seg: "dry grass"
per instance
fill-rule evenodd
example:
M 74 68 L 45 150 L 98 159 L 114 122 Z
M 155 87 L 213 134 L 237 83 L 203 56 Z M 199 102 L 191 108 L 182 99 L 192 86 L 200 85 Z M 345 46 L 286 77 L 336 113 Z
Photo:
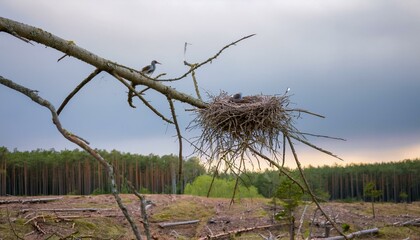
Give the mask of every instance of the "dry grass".
M 69 236 L 73 233 L 73 237 L 90 236 L 95 236 L 101 239 L 133 239 L 133 235 L 129 226 L 110 195 L 98 195 L 96 196 L 64 196 L 61 200 L 54 202 L 34 204 L 17 204 L 0 205 L 0 239 L 16 239 L 8 222 L 9 218 L 15 231 L 22 237 L 29 240 L 46 239 L 54 233 L 63 236 Z M 174 239 L 173 230 L 186 239 L 195 239 L 209 234 L 208 227 L 215 234 L 251 226 L 261 226 L 270 224 L 273 211 L 268 199 L 243 199 L 230 207 L 228 199 L 220 199 L 181 195 L 159 195 L 146 195 L 146 198 L 156 204 L 148 211 L 151 221 L 152 233 L 159 239 Z M 350 225 L 350 232 L 378 227 L 380 234 L 366 237 L 366 239 L 404 239 L 408 237 L 419 240 L 420 228 L 412 226 L 399 227 L 394 225 L 395 222 L 402 222 L 418 218 L 420 213 L 420 203 L 416 202 L 411 204 L 379 203 L 376 220 L 372 218 L 369 203 L 347 203 L 330 202 L 322 204 L 329 215 L 334 216 L 340 224 L 345 223 Z M 113 211 L 100 211 L 96 213 L 87 212 L 81 213 L 67 213 L 71 215 L 80 215 L 80 218 L 56 222 L 56 217 L 65 213 L 40 212 L 39 209 L 52 208 L 74 208 L 83 203 L 92 208 L 101 205 Z M 134 195 L 122 195 L 123 200 L 129 202 L 128 209 L 134 214 L 137 224 L 141 229 L 139 205 Z M 162 221 L 192 220 L 193 219 L 200 219 L 200 223 L 170 228 L 161 228 L 157 225 Z M 316 206 L 311 204 L 308 208 L 304 217 L 303 233 L 307 238 L 309 230 L 309 224 L 312 220 Z M 264 229 L 235 236 L 234 239 L 258 239 L 258 233 L 268 236 L 268 230 Z M 48 234 L 41 234 L 30 224 L 23 224 L 37 214 L 44 216 L 37 219 L 40 226 Z M 286 226 L 278 229 L 268 229 L 275 235 L 284 234 L 288 231 Z M 32 207 L 32 213 L 21 214 L 20 209 Z M 323 229 L 312 228 L 312 234 L 317 235 L 322 234 Z M 303 204 L 296 212 L 297 222 L 302 214 Z M 209 223 L 208 219 L 214 219 L 217 223 Z M 49 239 L 58 239 L 59 237 L 55 235 Z M 317 219 L 324 220 L 319 214 Z M 7 218 L 6 208 L 10 212 Z M 332 235 L 338 235 L 334 230 Z

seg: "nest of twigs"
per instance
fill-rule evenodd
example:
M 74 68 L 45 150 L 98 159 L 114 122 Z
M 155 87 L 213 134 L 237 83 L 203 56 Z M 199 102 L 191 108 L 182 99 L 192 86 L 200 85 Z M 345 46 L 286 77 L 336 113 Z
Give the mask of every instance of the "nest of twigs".
M 293 120 L 296 116 L 293 115 L 293 111 L 288 108 L 290 101 L 288 95 L 269 96 L 263 95 L 246 96 L 240 99 L 236 99 L 223 91 L 220 95 L 213 97 L 207 108 L 197 110 L 197 116 L 194 122 L 194 127 L 198 127 L 202 129 L 202 133 L 196 142 L 197 149 L 199 149 L 201 154 L 205 153 L 212 158 L 217 157 L 223 157 L 234 158 L 239 157 L 243 158 L 243 154 L 247 154 L 247 150 L 261 152 L 266 151 L 277 153 L 283 142 L 284 133 L 296 135 L 298 132 L 293 125 Z

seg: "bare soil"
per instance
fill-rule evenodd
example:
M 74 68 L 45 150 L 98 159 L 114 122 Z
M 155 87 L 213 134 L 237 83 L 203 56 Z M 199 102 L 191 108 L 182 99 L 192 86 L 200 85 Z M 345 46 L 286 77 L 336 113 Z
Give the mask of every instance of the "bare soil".
M 260 234 L 267 236 L 271 233 L 281 239 L 289 239 L 288 228 L 285 221 L 278 222 L 273 219 L 273 214 L 281 210 L 281 206 L 276 206 L 268 199 L 246 199 L 238 200 L 230 206 L 230 199 L 220 199 L 181 195 L 146 195 L 146 199 L 152 201 L 152 206 L 147 210 L 151 224 L 152 235 L 154 239 L 199 239 L 219 235 L 221 239 L 263 239 Z M 112 195 L 97 195 L 95 196 L 61 196 L 59 200 L 43 203 L 7 203 L 0 204 L 0 240 L 7 239 L 26 239 L 30 240 L 43 239 L 134 239 L 130 226 L 117 205 Z M 344 224 L 350 227 L 347 233 L 376 227 L 380 229 L 378 234 L 366 236 L 358 239 L 420 239 L 420 228 L 416 226 L 401 226 L 397 224 L 420 218 L 420 202 L 408 204 L 380 203 L 375 203 L 376 218 L 372 218 L 372 207 L 371 203 L 358 202 L 354 203 L 345 203 L 331 202 L 322 204 L 323 208 L 331 217 L 335 219 L 340 227 Z M 311 236 L 322 237 L 326 229 L 309 223 L 314 222 L 321 226 L 325 221 L 313 204 L 308 204 L 303 219 L 303 223 L 299 230 L 303 235 L 298 235 L 297 239 L 306 238 L 311 231 Z M 142 220 L 139 201 L 135 195 L 120 195 L 143 234 Z M 199 223 L 162 228 L 160 224 L 166 222 L 188 221 L 189 220 L 199 220 Z M 295 213 L 295 220 L 296 232 L 299 227 L 305 203 L 303 203 Z M 0 203 L 4 201 L 56 197 L 0 197 Z M 336 231 L 332 230 L 331 235 L 337 235 Z

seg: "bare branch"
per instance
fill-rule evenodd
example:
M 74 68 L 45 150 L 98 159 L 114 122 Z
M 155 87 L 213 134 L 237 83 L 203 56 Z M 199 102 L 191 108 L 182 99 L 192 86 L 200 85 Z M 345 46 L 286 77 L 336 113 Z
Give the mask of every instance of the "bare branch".
M 117 187 L 115 181 L 114 171 L 112 166 L 96 151 L 87 145 L 84 141 L 72 134 L 62 127 L 56 111 L 53 105 L 48 101 L 38 96 L 34 91 L 23 86 L 17 84 L 11 81 L 0 76 L 0 83 L 25 95 L 32 99 L 35 102 L 49 109 L 51 113 L 53 123 L 56 125 L 57 129 L 65 138 L 74 143 L 83 149 L 91 155 L 100 163 L 107 169 L 111 184 L 112 193 L 125 217 L 130 224 L 135 235 L 138 240 L 140 240 L 141 236 L 137 227 L 128 211 L 126 207 L 123 203 L 118 193 Z
M 322 118 L 325 118 L 325 116 L 315 113 L 311 112 L 307 110 L 301 109 L 288 109 L 284 111 L 294 112 L 298 112 L 300 113 L 300 112 L 315 116 Z
M 140 99 L 150 110 L 160 117 L 165 121 L 171 124 L 173 124 L 173 122 L 164 116 L 150 104 L 138 93 L 135 90 L 135 89 L 122 78 L 118 75 L 114 73 L 111 73 L 112 77 L 113 76 L 122 83 Z
M 286 138 L 288 142 L 293 155 L 298 168 L 300 174 L 306 187 L 306 189 L 311 197 L 313 201 L 317 206 L 324 216 L 332 225 L 340 235 L 342 235 L 346 240 L 347 238 L 344 233 L 340 230 L 336 224 L 324 211 L 320 205 L 317 198 L 315 196 L 311 189 L 307 180 L 305 176 L 296 152 L 293 144 L 289 136 L 290 135 L 285 134 Z
M 284 170 L 283 166 L 278 165 L 278 163 L 272 160 L 265 155 L 256 150 L 252 148 L 249 149 L 253 152 L 252 153 L 262 158 L 268 162 L 273 165 L 283 174 L 288 178 L 295 183 L 301 188 L 302 192 L 305 192 L 305 188 L 302 186 L 300 182 L 299 182 L 295 179 L 288 173 Z
M 58 116 L 60 114 L 63 109 L 75 94 L 89 82 L 102 71 L 99 69 L 95 69 L 92 73 L 77 86 L 65 99 L 58 109 L 57 112 Z
M 305 140 L 295 136 L 291 135 L 290 137 L 311 147 L 326 154 L 338 159 L 342 161 L 344 160 L 331 152 L 323 149 Z
M 325 138 L 337 140 L 346 141 L 346 139 L 341 138 L 337 137 L 333 137 L 329 136 L 316 134 L 301 132 L 298 132 L 302 135 L 312 136 L 314 137 Z
M 232 46 L 237 44 L 239 42 L 254 36 L 255 34 L 251 34 L 233 42 L 225 46 L 220 50 L 215 55 L 204 61 L 200 63 L 196 64 L 190 64 L 184 60 L 184 64 L 190 66 L 194 65 L 194 66 L 190 68 L 190 70 L 181 76 L 177 78 L 168 79 L 160 80 L 158 81 L 176 81 L 181 79 L 185 77 L 189 74 L 193 72 L 194 70 L 199 68 L 204 65 L 212 61 L 218 57 L 223 51 Z
M 114 73 L 127 80 L 136 84 L 144 85 L 172 98 L 184 102 L 188 103 L 198 108 L 205 108 L 207 104 L 187 94 L 178 91 L 171 87 L 165 85 L 146 76 L 145 76 L 135 69 L 129 68 L 101 57 L 78 46 L 72 41 L 65 40 L 53 34 L 38 28 L 18 22 L 6 18 L 0 17 L 0 30 L 1 30 L 13 35 L 11 32 L 7 31 L 8 28 L 13 29 L 16 34 L 17 35 L 23 38 L 34 41 L 55 49 L 68 55 L 74 57 L 99 69 L 110 73 Z
M 182 143 L 182 137 L 181 133 L 177 119 L 174 105 L 172 99 L 171 99 L 168 97 L 167 99 L 169 103 L 173 120 L 173 122 L 175 125 L 176 130 L 178 139 L 179 147 L 179 152 L 178 156 L 179 160 L 178 179 L 179 187 L 178 192 L 181 193 L 182 193 L 182 189 L 183 171 L 182 172 L 183 165 L 183 159 L 182 148 L 183 150 Z
M 145 197 L 138 192 L 136 190 L 132 183 L 126 178 L 124 177 L 129 187 L 135 195 L 139 198 L 140 202 L 141 213 L 143 221 L 143 226 L 145 230 L 145 233 L 147 240 L 151 240 L 152 239 L 150 231 L 150 226 L 146 209 L 146 202 Z
M 10 227 L 13 233 L 17 239 L 24 240 L 24 238 L 20 237 L 17 233 L 11 222 L 9 213 L 9 209 L 7 208 L 6 207 L 7 220 Z

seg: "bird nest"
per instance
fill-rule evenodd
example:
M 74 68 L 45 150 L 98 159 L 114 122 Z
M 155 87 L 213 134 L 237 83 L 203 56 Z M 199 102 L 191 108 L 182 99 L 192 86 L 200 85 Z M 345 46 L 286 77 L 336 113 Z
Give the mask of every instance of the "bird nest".
M 243 156 L 248 150 L 261 152 L 267 150 L 275 154 L 280 147 L 285 133 L 292 134 L 298 133 L 293 124 L 294 115 L 292 111 L 287 108 L 290 102 L 288 95 L 269 96 L 265 95 L 246 96 L 242 98 L 231 97 L 223 91 L 220 95 L 213 97 L 207 108 L 197 109 L 197 116 L 193 122 L 193 128 L 198 128 L 202 129 L 202 134 L 197 139 L 195 143 L 199 154 L 204 154 L 212 158 L 216 157 L 228 157 L 232 159 Z

